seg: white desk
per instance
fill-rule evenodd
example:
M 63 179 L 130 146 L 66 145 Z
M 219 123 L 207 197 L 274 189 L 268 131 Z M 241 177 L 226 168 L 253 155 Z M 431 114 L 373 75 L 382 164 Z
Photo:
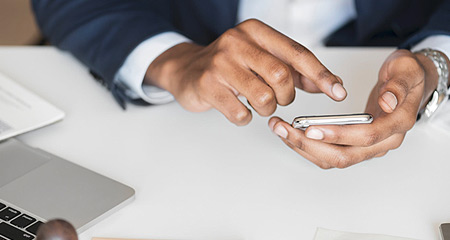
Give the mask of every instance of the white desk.
M 69 55 L 58 51 L 51 47 L 0 47 L 0 70 L 64 110 L 68 116 L 64 121 L 19 137 L 22 141 L 61 156 L 76 163 L 132 186 L 138 192 L 133 203 L 81 234 L 81 240 L 87 240 L 94 236 L 113 237 L 171 239 L 263 240 L 267 239 L 306 240 L 312 239 L 317 227 L 348 231 L 388 234 L 421 239 L 438 239 L 438 224 L 450 220 L 450 163 L 448 153 L 450 135 L 422 126 L 417 126 L 409 133 L 400 149 L 391 152 L 385 157 L 365 162 L 344 170 L 323 170 L 310 163 L 284 145 L 267 127 L 268 118 L 255 116 L 251 124 L 245 127 L 236 127 L 215 111 L 196 114 L 185 111 L 176 103 L 160 106 L 143 107 L 129 106 L 128 111 L 122 111 L 107 91 L 93 80 L 86 69 Z M 363 111 L 368 93 L 375 81 L 380 65 L 392 49 L 330 49 L 316 51 L 317 56 L 334 72 L 341 76 L 349 92 L 348 100 L 343 103 L 335 103 L 324 96 L 299 93 L 293 105 L 279 109 L 276 114 L 290 121 L 298 114 L 354 112 Z

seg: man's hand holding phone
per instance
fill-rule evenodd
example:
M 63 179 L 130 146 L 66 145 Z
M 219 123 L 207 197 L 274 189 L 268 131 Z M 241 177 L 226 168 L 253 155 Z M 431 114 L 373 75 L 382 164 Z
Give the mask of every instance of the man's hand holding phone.
M 239 126 L 248 124 L 252 118 L 252 111 L 239 100 L 238 96 L 244 96 L 255 112 L 262 116 L 271 116 L 279 105 L 284 106 L 289 104 L 295 99 L 295 87 L 308 92 L 320 92 L 325 94 L 336 101 L 342 101 L 346 96 L 346 91 L 342 85 L 342 80 L 331 72 L 305 47 L 258 20 L 252 19 L 240 24 L 222 34 L 218 39 L 207 46 L 201 46 L 191 43 L 184 43 L 176 45 L 165 52 L 152 62 L 147 72 L 144 83 L 157 86 L 170 92 L 185 109 L 195 112 L 201 112 L 214 108 L 221 112 L 231 122 Z
M 288 123 L 277 117 L 270 118 L 269 127 L 293 150 L 322 168 L 344 168 L 368 159 L 385 155 L 388 151 L 399 147 L 408 131 L 414 126 L 419 108 L 425 103 L 436 86 L 432 79 L 436 79 L 433 63 L 426 58 L 414 54 L 406 50 L 398 50 L 387 58 L 380 71 L 378 80 L 369 97 L 365 112 L 370 113 L 374 119 L 371 124 L 343 125 L 324 125 L 310 126 L 304 131 L 294 128 Z

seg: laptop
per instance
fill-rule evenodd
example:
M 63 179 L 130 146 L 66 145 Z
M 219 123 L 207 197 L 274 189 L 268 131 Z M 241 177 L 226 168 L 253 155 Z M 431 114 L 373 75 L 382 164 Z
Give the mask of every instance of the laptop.
M 134 199 L 134 190 L 125 185 L 41 150 L 33 148 L 11 137 L 63 120 L 64 112 L 34 93 L 25 88 L 7 76 L 0 73 L 0 240 L 34 240 L 39 226 L 50 219 L 61 218 L 66 220 L 73 224 L 78 233 L 83 231 Z
M 40 225 L 50 219 L 61 218 L 66 220 L 73 224 L 78 233 L 80 233 L 134 199 L 135 192 L 132 188 L 39 149 L 33 148 L 15 139 L 11 139 L 0 142 L 0 240 L 33 240 Z

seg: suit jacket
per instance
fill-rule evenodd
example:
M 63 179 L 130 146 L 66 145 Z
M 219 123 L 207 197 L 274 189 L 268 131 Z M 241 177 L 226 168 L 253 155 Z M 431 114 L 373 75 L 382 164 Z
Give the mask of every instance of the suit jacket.
M 141 42 L 159 33 L 170 31 L 181 33 L 199 44 L 207 45 L 228 29 L 236 25 L 238 0 L 71 0 L 67 1 L 45 0 L 33 0 L 32 4 L 39 25 L 43 33 L 51 42 L 60 48 L 69 51 L 90 68 L 94 75 L 106 84 L 116 98 L 123 103 L 124 95 L 120 88 L 113 82 L 114 76 L 123 63 L 130 52 Z M 326 39 L 326 45 L 333 46 L 398 46 L 408 48 L 430 35 L 443 34 L 450 35 L 450 0 L 355 0 L 357 15 L 356 19 L 347 24 Z

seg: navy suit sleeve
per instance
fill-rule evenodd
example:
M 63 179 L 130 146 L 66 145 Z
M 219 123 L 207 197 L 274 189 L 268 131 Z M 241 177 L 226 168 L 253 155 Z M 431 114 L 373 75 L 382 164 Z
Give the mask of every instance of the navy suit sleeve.
M 37 21 L 44 35 L 48 37 L 49 41 L 60 48 L 69 51 L 73 54 L 107 83 L 110 88 L 115 74 L 121 66 L 130 52 L 140 43 L 150 37 L 162 32 L 171 31 L 177 31 L 166 18 L 158 14 L 151 4 L 146 4 L 140 0 L 123 1 L 119 0 L 72 0 L 66 1 L 44 0 L 33 0 L 33 6 Z
M 445 0 L 436 10 L 431 17 L 429 21 L 419 32 L 415 34 L 399 47 L 401 48 L 405 48 L 409 49 L 413 46 L 418 43 L 422 40 L 430 36 L 435 35 L 450 35 L 450 0 Z

